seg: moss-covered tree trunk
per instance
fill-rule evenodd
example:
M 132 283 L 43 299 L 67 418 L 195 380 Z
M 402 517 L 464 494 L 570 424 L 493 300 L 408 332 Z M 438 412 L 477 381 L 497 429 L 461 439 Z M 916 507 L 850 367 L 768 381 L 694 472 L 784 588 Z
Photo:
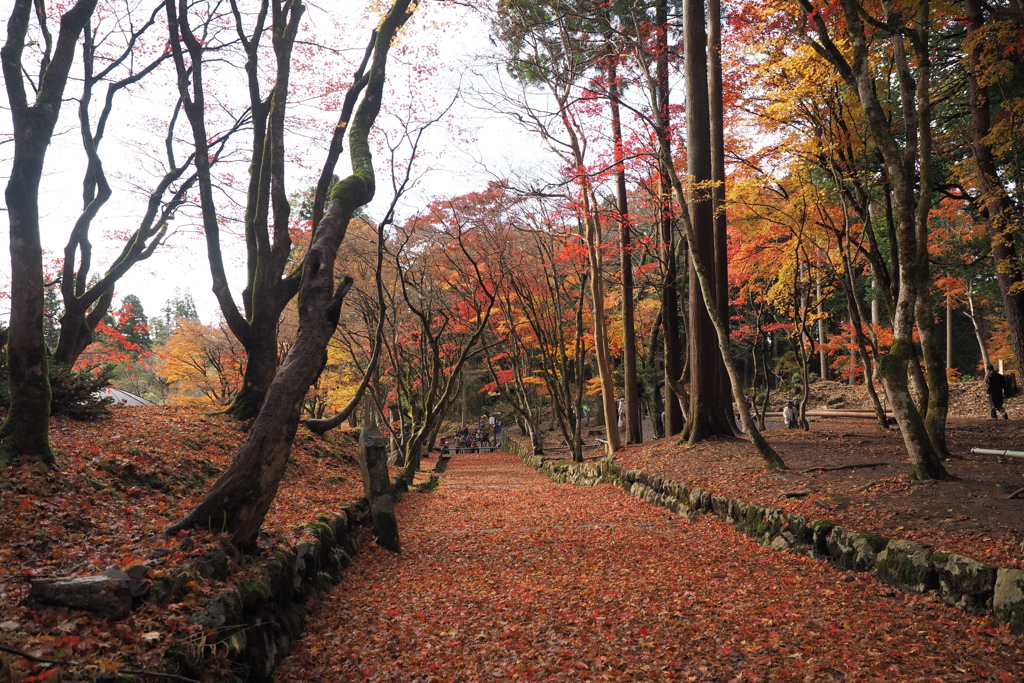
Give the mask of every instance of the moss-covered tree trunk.
M 352 282 L 348 277 L 337 284 L 334 269 L 337 251 L 354 212 L 374 197 L 375 181 L 368 135 L 380 109 L 387 56 L 396 32 L 409 16 L 410 0 L 397 0 L 379 27 L 365 93 L 350 127 L 350 152 L 353 173 L 335 186 L 330 203 L 304 259 L 298 295 L 299 327 L 294 344 L 267 391 L 263 407 L 257 416 L 247 438 L 232 463 L 197 507 L 168 531 L 198 526 L 226 530 L 241 548 L 253 545 L 282 479 L 299 419 L 302 399 L 327 362 L 326 346 L 337 326 L 342 301 Z M 167 0 L 167 11 L 174 57 L 180 68 L 184 62 L 178 36 L 194 41 L 183 18 L 179 19 L 173 0 Z M 183 94 L 188 96 L 187 83 L 180 83 Z
M 895 234 L 890 235 L 898 253 L 899 268 L 898 295 L 893 313 L 894 342 L 880 364 L 880 375 L 905 443 L 914 476 L 921 479 L 943 479 L 948 477 L 933 443 L 920 411 L 914 404 L 909 389 L 909 366 L 913 357 L 913 330 L 919 298 L 928 294 L 927 218 L 932 200 L 929 91 L 930 79 L 928 27 L 930 23 L 930 6 L 928 0 L 920 0 L 913 22 L 893 12 L 891 5 L 884 5 L 885 20 L 894 27 L 888 37 L 901 106 L 899 126 L 895 126 L 879 99 L 879 92 L 869 54 L 870 49 L 865 23 L 865 8 L 858 0 L 842 0 L 840 4 L 845 18 L 844 39 L 849 39 L 849 52 L 843 52 L 834 43 L 825 22 L 806 1 L 800 2 L 818 39 L 805 36 L 816 51 L 830 62 L 850 89 L 857 94 L 871 137 L 882 155 L 892 191 L 892 212 Z M 916 69 L 912 69 L 906 54 L 906 32 L 914 32 L 912 43 L 917 51 Z
M 10 10 L 6 40 L 0 55 L 13 126 L 14 153 L 5 194 L 8 213 L 11 263 L 11 310 L 9 327 L 8 362 L 11 402 L 6 419 L 0 429 L 0 467 L 23 455 L 47 464 L 55 462 L 48 441 L 50 394 L 47 364 L 47 351 L 43 333 L 44 299 L 43 262 L 40 235 L 38 199 L 46 152 L 58 118 L 77 42 L 97 5 L 96 0 L 79 0 L 62 15 L 59 33 L 51 52 L 47 27 L 47 58 L 40 78 L 32 84 L 34 100 L 30 102 L 27 87 L 29 68 L 21 63 L 35 7 L 32 0 L 15 0 Z M 37 21 L 46 21 L 47 12 L 40 11 L 36 16 Z

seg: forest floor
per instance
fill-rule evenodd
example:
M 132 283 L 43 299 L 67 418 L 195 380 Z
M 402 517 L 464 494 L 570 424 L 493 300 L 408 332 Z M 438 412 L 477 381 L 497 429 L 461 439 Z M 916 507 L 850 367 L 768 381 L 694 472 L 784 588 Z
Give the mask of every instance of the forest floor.
M 647 470 L 710 492 L 819 519 L 827 519 L 853 531 L 876 534 L 893 539 L 919 540 L 937 551 L 952 552 L 1003 567 L 1024 568 L 1024 491 L 1011 500 L 1008 496 L 1024 488 L 1024 458 L 972 454 L 971 448 L 1024 451 L 1024 397 L 1018 396 L 1005 402 L 1011 420 L 989 420 L 987 402 L 981 382 L 951 384 L 951 406 L 947 437 L 951 458 L 943 463 L 953 478 L 948 481 L 914 482 L 903 441 L 897 429 L 882 430 L 876 420 L 860 418 L 809 418 L 810 430 L 767 429 L 763 434 L 787 463 L 788 471 L 769 474 L 750 443 L 741 439 L 713 439 L 688 448 L 676 438 L 630 446 L 616 454 L 615 461 L 627 467 Z M 809 403 L 808 408 L 862 408 L 868 405 L 864 389 L 819 381 Z M 854 465 L 872 465 L 850 469 L 836 469 Z
M 197 577 L 181 601 L 161 606 L 145 600 L 126 619 L 115 621 L 64 608 L 44 607 L 25 603 L 32 578 L 95 575 L 112 566 L 150 565 L 148 580 L 157 580 L 221 547 L 217 534 L 202 530 L 167 538 L 162 531 L 195 505 L 232 458 L 246 434 L 228 417 L 193 408 L 114 408 L 112 418 L 89 424 L 54 418 L 50 437 L 60 468 L 42 471 L 34 463 L 22 463 L 0 471 L 0 681 L 56 681 L 109 679 L 114 672 L 159 669 L 169 647 L 203 639 L 189 619 L 221 585 Z M 972 388 L 955 385 L 949 439 L 955 458 L 945 463 L 958 480 L 931 484 L 914 484 L 897 431 L 881 431 L 871 420 L 815 420 L 809 432 L 770 429 L 766 434 L 791 467 L 785 474 L 767 474 L 745 440 L 717 440 L 687 450 L 671 439 L 626 448 L 616 456 L 620 463 L 649 470 L 710 491 L 834 521 L 854 531 L 872 531 L 893 538 L 917 538 L 939 550 L 953 551 L 1001 566 L 1022 567 L 1023 499 L 1007 500 L 1007 495 L 1024 484 L 1024 462 L 969 454 L 972 446 L 1024 450 L 1024 400 L 1009 400 L 1010 421 L 988 422 L 977 382 Z M 470 539 L 469 530 L 481 530 L 465 548 L 484 552 L 483 541 L 501 539 L 496 551 L 513 558 L 522 539 L 492 536 L 490 518 L 511 526 L 515 516 L 577 519 L 577 527 L 602 524 L 605 503 L 647 519 L 627 532 L 661 531 L 666 513 L 624 497 L 612 499 L 574 487 L 544 488 L 540 498 L 519 500 L 518 492 L 541 485 L 521 482 L 518 463 L 504 456 L 495 461 L 503 469 L 474 484 L 464 484 L 456 500 L 483 496 L 464 510 L 422 509 L 434 495 L 449 492 L 446 476 L 436 494 L 408 496 L 399 508 L 408 558 L 421 535 Z M 258 543 L 262 553 L 297 542 L 321 512 L 336 512 L 363 495 L 353 435 L 345 431 L 324 440 L 299 430 L 285 480 Z M 445 584 L 448 575 L 470 573 L 461 563 L 443 555 L 432 570 L 415 569 L 410 580 L 425 595 Z M 589 592 L 590 573 L 572 574 L 556 554 L 545 566 L 545 580 L 575 581 L 579 591 Z M 939 618 L 926 611 L 918 618 L 965 622 L 969 631 L 999 639 L 1006 635 L 991 624 L 944 611 Z M 700 546 L 702 538 L 726 533 L 710 521 L 693 526 L 673 517 L 670 526 L 698 530 L 686 543 Z M 736 540 L 730 554 L 766 562 L 764 551 L 751 542 Z M 595 622 L 569 622 L 552 642 L 567 650 L 570 633 L 595 628 Z M 256 557 L 233 557 L 231 583 L 246 580 Z M 805 472 L 808 468 L 884 461 L 890 464 L 869 469 Z M 818 565 L 788 560 L 814 576 L 807 581 L 841 581 Z M 836 403 L 836 393 L 849 393 L 847 408 L 855 404 L 857 389 L 834 384 L 819 401 Z M 490 597 L 476 593 L 476 610 L 500 597 L 512 575 L 502 575 Z M 496 628 L 521 629 L 508 619 L 520 613 L 510 607 L 490 618 Z M 850 584 L 875 600 L 884 589 L 857 575 Z M 392 559 L 371 547 L 367 566 L 391 567 Z M 776 628 L 764 636 L 781 648 L 794 632 Z M 516 585 L 544 592 L 544 581 L 532 575 Z M 845 628 L 838 617 L 819 616 L 819 628 Z M 651 629 L 628 636 L 643 653 Z M 709 620 L 694 622 L 686 611 L 688 633 L 712 627 Z M 549 529 L 537 549 L 551 548 L 560 532 Z M 639 581 L 636 568 L 615 566 L 616 575 Z M 445 649 L 453 639 L 474 643 L 479 636 L 441 636 Z M 588 563 L 613 562 L 593 546 Z M 543 661 L 567 663 L 567 654 L 538 654 Z M 750 590 L 728 581 L 723 588 L 743 596 Z M 644 548 L 658 547 L 659 537 L 636 540 Z M 397 578 L 381 574 L 381 586 L 394 589 Z M 697 679 L 715 679 L 720 672 L 696 670 Z M 568 599 L 563 588 L 551 589 L 550 600 Z M 1007 653 L 1019 651 L 1021 640 L 1010 638 Z M 787 572 L 781 586 L 804 581 Z M 635 604 L 618 603 L 622 609 L 643 608 L 642 598 Z M 696 584 L 684 590 L 702 594 L 708 587 Z M 614 602 L 613 587 L 599 599 Z M 605 631 L 608 644 L 622 632 Z M 793 491 L 807 492 L 803 498 L 785 498 Z M 926 597 L 911 600 L 932 610 Z M 787 620 L 782 612 L 762 622 Z M 933 646 L 945 648 L 945 634 Z M 503 562 L 488 553 L 483 561 Z M 579 660 L 589 668 L 597 660 Z
M 164 606 L 144 600 L 125 620 L 110 620 L 77 610 L 26 604 L 30 583 L 34 578 L 96 575 L 113 566 L 124 569 L 143 562 L 150 568 L 145 578 L 154 582 L 222 547 L 219 535 L 199 529 L 167 538 L 162 532 L 194 506 L 231 461 L 245 435 L 233 418 L 194 408 L 112 407 L 111 418 L 89 423 L 53 418 L 50 437 L 59 469 L 43 470 L 30 461 L 0 471 L 0 681 L 112 680 L 118 672 L 159 670 L 169 647 L 203 643 L 205 634 L 190 619 L 206 599 L 224 586 L 196 575 L 181 600 Z M 309 533 L 305 525 L 316 521 L 319 513 L 335 513 L 364 495 L 353 436 L 343 430 L 323 440 L 301 430 L 296 437 L 288 469 L 259 541 L 261 553 L 271 553 L 274 547 L 290 547 Z M 230 582 L 249 580 L 255 557 L 232 557 Z
M 692 521 L 631 497 L 617 487 L 556 484 L 507 453 L 454 455 L 435 492 L 405 498 L 397 511 L 404 549 L 399 556 L 368 543 L 338 584 L 314 611 L 304 635 L 278 670 L 276 680 L 293 682 L 522 681 L 1016 681 L 1024 669 L 1024 641 L 988 618 L 975 618 L 926 596 L 899 595 L 867 574 L 844 572 L 800 554 L 773 552 L 709 514 Z

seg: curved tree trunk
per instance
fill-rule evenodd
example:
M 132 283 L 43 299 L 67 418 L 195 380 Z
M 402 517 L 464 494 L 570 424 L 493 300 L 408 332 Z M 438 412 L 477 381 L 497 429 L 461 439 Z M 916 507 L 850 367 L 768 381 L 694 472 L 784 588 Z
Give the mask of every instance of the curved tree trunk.
M 231 465 L 195 509 L 170 528 L 168 532 L 196 526 L 229 531 L 235 543 L 244 548 L 252 547 L 279 486 L 298 424 L 303 397 L 326 364 L 326 346 L 338 323 L 342 301 L 352 282 L 348 277 L 336 286 L 334 271 L 335 257 L 348 225 L 356 210 L 370 201 L 376 189 L 368 135 L 380 109 L 385 77 L 385 64 L 391 43 L 398 28 L 408 19 L 410 0 L 398 0 L 380 25 L 369 81 L 362 101 L 351 125 L 350 150 L 353 172 L 336 186 L 327 213 L 317 228 L 316 235 L 304 260 L 299 291 L 299 327 L 295 343 L 268 390 L 264 405 Z M 179 23 L 173 0 L 168 0 L 167 7 L 172 46 L 176 61 L 183 60 L 177 35 L 191 36 L 187 27 Z

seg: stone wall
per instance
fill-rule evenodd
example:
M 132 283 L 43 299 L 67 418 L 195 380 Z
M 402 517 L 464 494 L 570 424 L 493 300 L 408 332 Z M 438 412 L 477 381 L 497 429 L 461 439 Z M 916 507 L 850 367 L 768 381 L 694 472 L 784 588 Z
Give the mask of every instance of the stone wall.
M 556 482 L 588 486 L 604 483 L 616 484 L 632 496 L 691 518 L 703 513 L 712 513 L 773 550 L 798 552 L 830 561 L 839 568 L 854 571 L 874 571 L 880 580 L 904 591 L 920 593 L 933 591 L 946 602 L 975 615 L 991 614 L 1008 625 L 1014 634 L 1024 634 L 1024 571 L 991 566 L 957 554 L 934 552 L 920 543 L 890 539 L 840 528 L 829 520 L 812 520 L 807 517 L 720 496 L 641 470 L 626 469 L 612 462 L 574 463 L 532 455 L 524 445 L 507 437 L 501 446 L 518 455 L 526 465 L 537 469 Z
M 229 588 L 207 602 L 190 620 L 201 627 L 202 636 L 178 642 L 171 648 L 167 671 L 209 681 L 211 672 L 230 668 L 231 674 L 216 674 L 216 680 L 223 683 L 246 681 L 269 683 L 275 666 L 288 654 L 292 642 L 299 638 L 303 630 L 309 602 L 338 582 L 358 549 L 357 534 L 360 526 L 370 523 L 369 505 L 365 498 L 332 515 L 320 515 L 319 521 L 307 525 L 313 537 L 287 549 L 279 549 L 257 562 L 257 578 Z M 160 585 L 154 584 L 151 598 L 159 602 L 174 602 L 177 590 L 197 574 L 220 580 L 227 579 L 227 549 L 224 557 L 212 556 L 202 558 Z M 410 483 L 404 472 L 392 481 L 397 494 L 407 491 Z

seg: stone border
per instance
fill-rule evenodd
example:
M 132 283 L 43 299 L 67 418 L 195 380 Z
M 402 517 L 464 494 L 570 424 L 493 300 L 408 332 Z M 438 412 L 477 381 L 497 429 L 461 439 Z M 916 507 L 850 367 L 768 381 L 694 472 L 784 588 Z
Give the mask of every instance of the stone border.
M 919 542 L 897 540 L 846 530 L 827 520 L 812 520 L 808 517 L 712 494 L 643 470 L 626 469 L 613 462 L 573 463 L 562 460 L 549 460 L 533 454 L 527 446 L 504 435 L 501 447 L 519 456 L 526 465 L 538 470 L 555 482 L 589 486 L 604 483 L 617 485 L 630 495 L 692 519 L 702 513 L 711 513 L 774 550 L 798 552 L 829 561 L 839 568 L 855 571 L 875 571 L 880 580 L 903 591 L 918 593 L 933 591 L 944 601 L 974 615 L 991 615 L 1009 625 L 1012 634 L 1024 634 L 1024 571 L 991 566 L 961 555 L 934 551 Z
M 275 549 L 270 556 L 259 560 L 256 565 L 258 578 L 231 587 L 205 602 L 201 611 L 190 618 L 190 622 L 202 626 L 201 634 L 175 644 L 169 651 L 165 670 L 197 678 L 213 668 L 229 663 L 234 676 L 220 679 L 223 683 L 247 681 L 271 683 L 275 666 L 289 653 L 291 645 L 303 632 L 309 603 L 338 583 L 358 549 L 357 535 L 359 527 L 370 523 L 369 503 L 365 497 L 336 513 L 320 515 L 318 521 L 306 525 L 315 538 L 301 541 L 289 549 Z M 182 593 L 184 585 L 197 575 L 222 580 L 228 578 L 228 553 L 234 549 L 226 548 L 200 558 L 189 567 L 181 569 L 171 577 L 154 583 L 150 599 L 160 603 L 172 602 Z M 411 480 L 404 470 L 391 481 L 397 496 L 409 490 Z

